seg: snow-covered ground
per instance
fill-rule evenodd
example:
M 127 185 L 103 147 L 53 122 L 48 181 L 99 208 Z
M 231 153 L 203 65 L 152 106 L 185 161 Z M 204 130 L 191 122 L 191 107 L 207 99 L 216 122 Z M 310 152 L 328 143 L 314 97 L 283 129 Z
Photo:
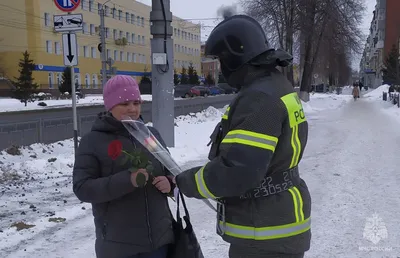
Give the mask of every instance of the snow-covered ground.
M 308 184 L 313 200 L 312 216 L 313 220 L 312 229 L 313 236 L 311 249 L 304 257 L 323 258 L 400 257 L 400 225 L 398 217 L 400 210 L 400 194 L 398 174 L 400 163 L 399 155 L 400 151 L 400 119 L 397 121 L 385 112 L 385 103 L 374 97 L 379 95 L 378 89 L 363 96 L 355 102 L 346 90 L 344 95 L 326 94 L 315 94 L 311 96 L 311 101 L 303 105 L 310 124 L 309 142 L 300 167 L 302 176 Z M 78 201 L 72 192 L 71 178 L 73 161 L 73 142 L 69 140 L 47 145 L 36 144 L 21 150 L 22 156 L 12 156 L 2 152 L 0 156 L 0 176 L 15 179 L 0 184 L 0 257 L 58 257 L 67 258 L 94 257 L 94 228 L 90 205 Z M 209 135 L 221 117 L 224 110 L 218 110 L 211 107 L 204 112 L 177 118 L 177 124 L 175 133 L 176 147 L 171 149 L 172 156 L 184 167 L 205 164 L 207 155 Z M 226 258 L 228 247 L 215 233 L 215 214 L 200 201 L 189 199 L 188 204 L 195 229 L 206 258 Z M 19 222 L 25 222 L 17 226 L 32 228 L 17 231 L 12 225 Z
M 61 108 L 72 105 L 72 99 L 54 100 L 49 100 L 37 101 L 28 103 L 26 107 L 19 100 L 11 98 L 0 98 L 0 112 L 20 111 L 27 110 L 47 109 L 52 108 Z M 80 106 L 100 105 L 104 103 L 102 95 L 89 95 L 84 98 L 77 100 L 77 105 Z M 153 96 L 143 94 L 141 98 L 145 101 L 151 101 Z M 38 102 L 44 102 L 48 105 L 44 107 L 42 106 L 38 106 Z

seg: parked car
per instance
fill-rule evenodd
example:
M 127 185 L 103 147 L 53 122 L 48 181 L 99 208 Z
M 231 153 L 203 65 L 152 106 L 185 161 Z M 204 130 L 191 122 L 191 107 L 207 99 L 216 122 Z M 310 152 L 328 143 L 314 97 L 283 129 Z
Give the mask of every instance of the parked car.
M 174 88 L 174 97 L 179 97 L 186 98 L 191 97 L 191 93 L 190 91 L 193 86 L 191 85 L 175 85 Z
M 226 83 L 220 83 L 219 82 L 218 87 L 224 90 L 225 92 L 225 94 L 232 94 L 237 93 L 237 89 L 234 88 L 230 86 Z
M 210 91 L 208 87 L 200 86 L 195 86 L 190 89 L 191 98 L 192 97 L 197 96 L 201 96 L 208 97 L 206 96 L 210 95 Z
M 214 95 L 225 94 L 225 90 L 219 87 L 213 86 L 211 87 L 209 87 L 210 95 Z

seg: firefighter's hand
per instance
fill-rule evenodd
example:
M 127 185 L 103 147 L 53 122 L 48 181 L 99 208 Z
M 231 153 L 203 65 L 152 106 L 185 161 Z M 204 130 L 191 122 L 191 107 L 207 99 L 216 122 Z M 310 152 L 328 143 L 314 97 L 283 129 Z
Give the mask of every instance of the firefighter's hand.
M 171 186 L 170 182 L 166 176 L 158 176 L 160 177 L 155 177 L 152 184 L 161 192 L 164 193 L 169 193 L 171 190 Z

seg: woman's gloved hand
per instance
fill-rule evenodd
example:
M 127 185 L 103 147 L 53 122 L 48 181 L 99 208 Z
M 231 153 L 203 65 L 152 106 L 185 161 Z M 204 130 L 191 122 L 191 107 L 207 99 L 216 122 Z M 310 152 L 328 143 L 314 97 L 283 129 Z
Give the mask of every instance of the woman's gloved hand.
M 131 173 L 131 177 L 130 178 L 132 183 L 134 187 L 142 187 L 146 185 L 149 178 L 149 175 L 146 169 L 139 169 L 136 171 Z

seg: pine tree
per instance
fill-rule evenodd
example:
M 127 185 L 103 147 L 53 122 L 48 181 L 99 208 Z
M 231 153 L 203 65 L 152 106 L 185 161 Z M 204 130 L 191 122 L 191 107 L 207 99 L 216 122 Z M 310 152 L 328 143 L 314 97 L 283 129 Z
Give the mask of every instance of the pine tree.
M 205 79 L 206 83 L 209 85 L 214 85 L 215 83 L 214 79 L 210 73 L 208 73 Z
M 178 75 L 175 69 L 174 70 L 174 85 L 178 85 L 180 82 L 179 76 Z
M 180 84 L 185 85 L 185 84 L 189 84 L 189 80 L 187 74 L 187 72 L 186 67 L 185 69 L 182 65 L 182 69 L 180 75 L 181 73 Z
M 382 69 L 384 83 L 391 84 L 396 84 L 400 83 L 399 80 L 399 53 L 398 49 L 394 43 L 384 62 L 385 67 L 386 68 Z
M 61 94 L 64 94 L 66 92 L 68 92 L 70 96 L 72 94 L 71 79 L 71 69 L 68 67 L 66 67 L 63 72 L 62 77 L 62 81 L 60 87 L 59 85 L 59 90 Z M 76 88 L 74 89 L 78 90 L 79 85 L 75 85 Z
M 198 85 L 199 83 L 199 76 L 197 74 L 196 70 L 194 68 L 192 63 L 190 63 L 188 69 L 188 79 L 190 84 L 194 85 Z
M 19 72 L 20 73 L 19 77 L 15 77 L 16 81 L 14 83 L 16 89 L 14 92 L 14 97 L 19 100 L 27 106 L 27 102 L 33 102 L 32 94 L 35 92 L 39 85 L 34 83 L 34 79 L 32 75 L 32 71 L 34 70 L 35 66 L 34 61 L 30 59 L 30 55 L 27 50 L 23 54 L 23 59 L 20 59 L 18 66 L 20 67 Z

